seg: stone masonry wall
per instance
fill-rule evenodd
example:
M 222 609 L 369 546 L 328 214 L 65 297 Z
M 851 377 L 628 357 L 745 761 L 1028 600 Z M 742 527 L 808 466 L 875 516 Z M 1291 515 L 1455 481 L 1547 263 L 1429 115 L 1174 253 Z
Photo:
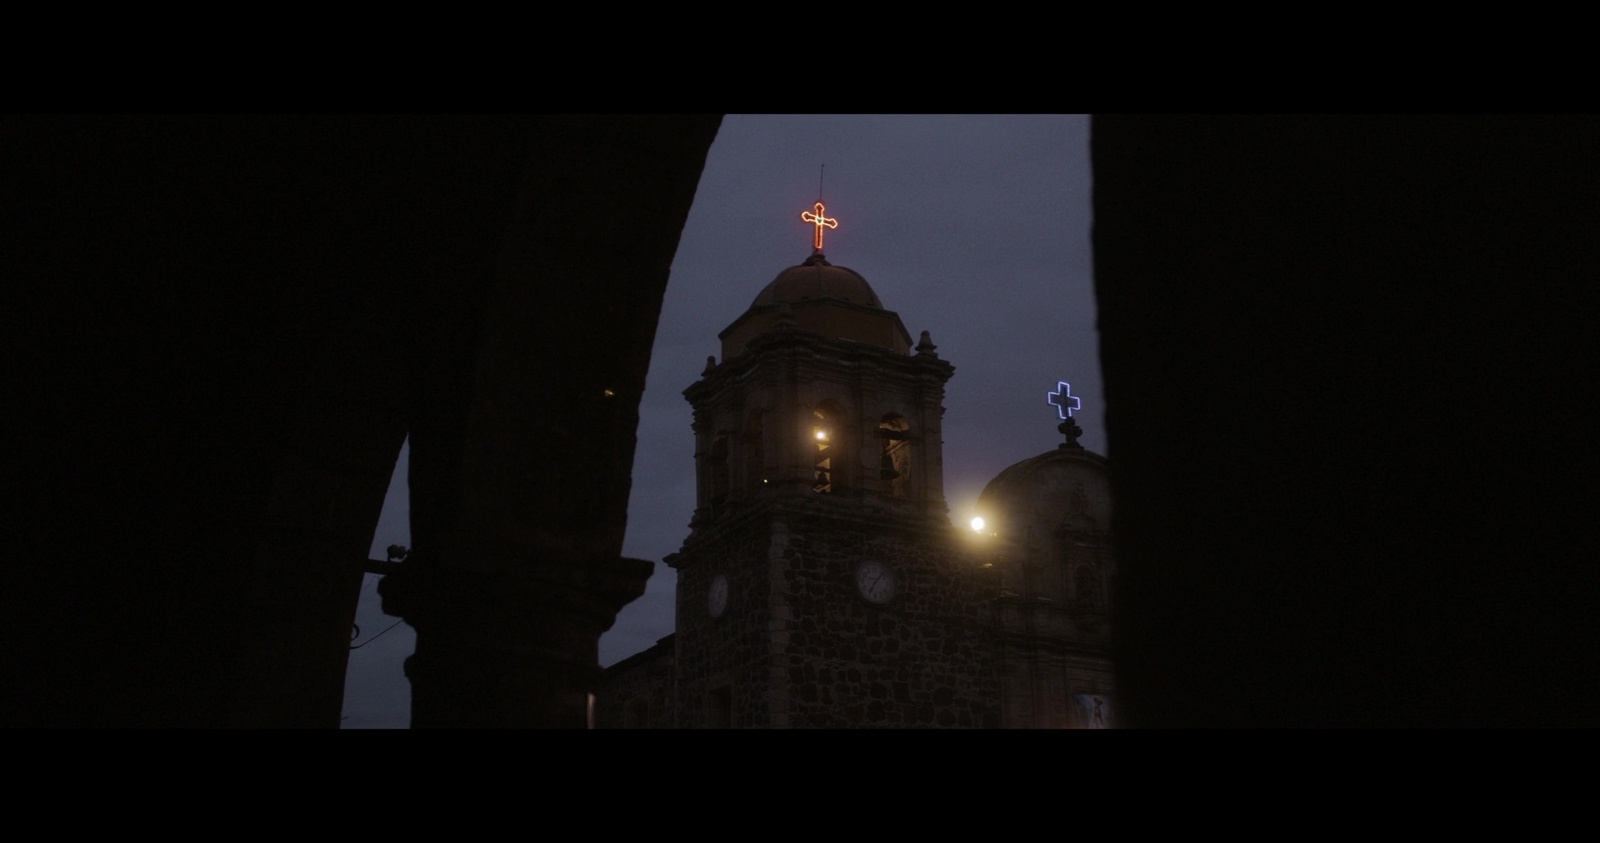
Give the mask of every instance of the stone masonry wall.
M 938 533 L 841 524 L 828 518 L 789 518 L 782 565 L 774 569 L 775 633 L 772 644 L 774 725 L 794 727 L 916 727 L 981 728 L 998 726 L 998 687 L 993 664 L 993 640 L 986 622 L 991 604 L 987 572 Z M 897 593 L 891 602 L 881 607 L 862 599 L 856 588 L 856 568 L 866 559 L 885 563 L 897 577 Z
M 765 666 L 770 615 L 769 562 L 773 543 L 766 519 L 753 518 L 727 527 L 710 543 L 684 552 L 677 562 L 679 577 L 676 632 L 677 651 L 676 728 L 702 728 L 713 724 L 709 713 L 714 706 L 714 694 L 726 694 L 733 727 L 756 727 L 773 725 L 765 715 L 769 705 Z M 719 573 L 729 578 L 727 605 L 721 617 L 711 618 L 707 598 L 712 578 Z
M 596 696 L 594 726 L 599 729 L 636 728 L 671 728 L 675 723 L 674 675 L 674 636 L 668 636 L 656 645 L 607 668 Z

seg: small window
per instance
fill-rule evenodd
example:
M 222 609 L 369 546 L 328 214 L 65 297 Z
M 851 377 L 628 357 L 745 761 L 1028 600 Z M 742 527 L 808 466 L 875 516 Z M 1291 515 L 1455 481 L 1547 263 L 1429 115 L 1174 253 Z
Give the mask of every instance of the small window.
M 765 457 L 763 419 L 761 411 L 754 411 L 748 417 L 743 437 L 745 456 L 745 495 L 760 491 L 765 482 Z
M 728 437 L 726 432 L 718 432 L 713 441 L 707 459 L 707 468 L 709 484 L 709 499 L 710 507 L 714 512 L 721 510 L 727 499 L 729 490 Z
M 1074 582 L 1075 598 L 1079 603 L 1090 606 L 1096 606 L 1101 604 L 1103 600 L 1099 576 L 1092 566 L 1085 564 L 1077 567 L 1074 576 Z

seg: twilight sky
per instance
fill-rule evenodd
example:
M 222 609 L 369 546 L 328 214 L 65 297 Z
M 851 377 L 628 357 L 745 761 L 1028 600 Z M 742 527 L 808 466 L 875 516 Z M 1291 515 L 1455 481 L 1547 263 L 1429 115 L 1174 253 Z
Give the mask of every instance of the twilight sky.
M 672 266 L 643 401 L 624 555 L 658 562 L 645 595 L 625 608 L 600 644 L 600 664 L 610 666 L 672 632 L 676 573 L 658 560 L 679 548 L 695 505 L 691 411 L 680 392 L 699 378 L 708 355 L 721 355 L 717 334 L 742 313 L 768 281 L 811 254 L 813 227 L 798 216 L 818 200 L 819 168 L 825 164 L 820 197 L 839 227 L 826 233 L 827 260 L 862 274 L 888 309 L 898 313 L 913 338 L 928 329 L 941 357 L 956 366 L 944 400 L 944 492 L 953 520 L 965 524 L 984 485 L 1005 467 L 1058 445 L 1057 416 L 1044 394 L 1067 380 L 1084 407 L 1076 415 L 1085 448 L 1106 454 L 1091 266 L 1088 117 L 1064 115 L 727 116 L 713 145 Z M 405 728 L 409 722 L 409 688 L 400 664 L 415 646 L 412 628 L 380 612 L 374 574 L 364 582 L 346 688 L 344 728 Z M 372 545 L 372 557 L 382 559 L 389 544 L 410 545 L 404 450 Z

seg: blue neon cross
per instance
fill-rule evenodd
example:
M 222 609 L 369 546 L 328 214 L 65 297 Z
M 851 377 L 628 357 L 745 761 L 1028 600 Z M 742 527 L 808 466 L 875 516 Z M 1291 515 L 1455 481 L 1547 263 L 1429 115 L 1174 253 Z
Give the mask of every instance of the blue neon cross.
M 1047 393 L 1047 402 L 1058 407 L 1058 414 L 1061 419 L 1065 420 L 1070 418 L 1073 411 L 1081 409 L 1081 401 L 1079 397 L 1070 395 L 1070 384 L 1063 382 L 1058 382 L 1057 391 Z

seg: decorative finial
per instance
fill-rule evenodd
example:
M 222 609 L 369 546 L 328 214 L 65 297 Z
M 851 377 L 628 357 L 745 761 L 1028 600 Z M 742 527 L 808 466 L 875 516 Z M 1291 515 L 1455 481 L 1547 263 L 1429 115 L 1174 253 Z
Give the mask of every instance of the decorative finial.
M 825 217 L 825 204 L 819 201 L 814 204 L 813 211 L 802 212 L 801 219 L 806 222 L 813 223 L 815 227 L 814 242 L 814 253 L 820 255 L 822 252 L 824 239 L 823 228 L 837 229 L 838 223 L 836 219 Z
M 921 332 L 919 344 L 916 345 L 917 356 L 925 356 L 937 358 L 935 350 L 937 347 L 931 340 L 930 332 L 926 330 Z
M 1071 419 L 1059 423 L 1057 430 L 1065 437 L 1066 441 L 1057 447 L 1060 449 L 1080 451 L 1084 450 L 1077 438 L 1083 434 L 1082 428 Z
M 717 366 L 715 355 L 708 355 L 705 369 L 701 372 L 702 376 L 708 375 L 712 373 Z

